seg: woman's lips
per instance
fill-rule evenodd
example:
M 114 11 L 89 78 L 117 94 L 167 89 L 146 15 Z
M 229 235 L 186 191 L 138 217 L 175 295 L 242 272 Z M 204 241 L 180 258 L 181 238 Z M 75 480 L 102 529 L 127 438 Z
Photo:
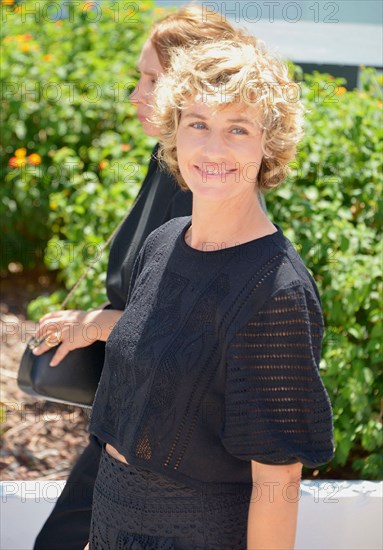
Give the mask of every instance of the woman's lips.
M 146 122 L 148 121 L 146 116 L 145 116 L 141 114 L 137 113 L 137 116 L 141 123 Z
M 213 167 L 213 163 L 209 163 L 212 165 L 211 168 L 203 168 L 195 164 L 194 167 L 201 176 L 202 176 L 203 180 L 210 179 L 216 179 L 225 180 L 226 176 L 231 175 L 237 171 L 237 169 L 227 169 L 222 166 Z

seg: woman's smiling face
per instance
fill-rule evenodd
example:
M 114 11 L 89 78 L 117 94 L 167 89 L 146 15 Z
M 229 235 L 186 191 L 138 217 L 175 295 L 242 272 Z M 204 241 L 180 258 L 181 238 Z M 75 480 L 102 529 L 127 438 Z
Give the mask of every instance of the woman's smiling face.
M 214 106 L 203 102 L 193 101 L 188 103 L 182 111 L 179 126 L 177 132 L 177 157 L 181 174 L 194 196 L 219 201 L 224 201 L 240 197 L 251 196 L 255 194 L 257 176 L 263 157 L 263 153 L 261 144 L 263 131 L 256 119 L 255 109 L 244 104 L 234 104 L 218 109 Z

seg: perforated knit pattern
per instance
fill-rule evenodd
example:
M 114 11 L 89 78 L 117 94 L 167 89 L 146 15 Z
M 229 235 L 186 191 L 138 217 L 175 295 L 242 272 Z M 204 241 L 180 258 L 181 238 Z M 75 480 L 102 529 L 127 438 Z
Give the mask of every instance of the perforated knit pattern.
M 198 488 L 211 483 L 251 483 L 251 459 L 276 464 L 300 461 L 311 467 L 328 461 L 333 454 L 331 408 L 318 371 L 320 348 L 323 326 L 316 286 L 298 255 L 281 231 L 232 248 L 206 253 L 192 249 L 185 244 L 184 237 L 189 221 L 180 217 L 169 222 L 149 236 L 135 266 L 132 288 L 126 310 L 109 337 L 106 348 L 106 359 L 92 414 L 90 429 L 98 438 L 114 446 L 130 463 Z
M 104 451 L 101 458 L 98 476 L 95 484 L 89 550 L 246 550 L 247 517 L 251 491 L 251 486 L 245 487 L 220 486 L 214 490 L 206 491 L 196 490 L 149 471 L 118 462 Z
M 328 437 L 330 425 L 329 402 L 319 375 L 319 363 L 323 324 L 321 313 L 317 302 L 298 284 L 294 284 L 289 288 L 285 288 L 277 292 L 253 318 L 239 331 L 229 347 L 226 392 L 226 420 L 224 440 L 226 447 L 243 460 L 251 459 L 274 464 L 301 461 L 308 465 L 324 462 L 329 454 L 331 442 Z

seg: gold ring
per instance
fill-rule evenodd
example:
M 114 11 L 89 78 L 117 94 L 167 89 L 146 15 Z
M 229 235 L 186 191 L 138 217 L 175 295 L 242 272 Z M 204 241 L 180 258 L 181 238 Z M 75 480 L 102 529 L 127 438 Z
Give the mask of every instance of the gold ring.
M 45 339 L 45 344 L 50 348 L 52 348 L 58 345 L 59 343 L 59 341 L 57 333 L 55 333 L 48 335 Z

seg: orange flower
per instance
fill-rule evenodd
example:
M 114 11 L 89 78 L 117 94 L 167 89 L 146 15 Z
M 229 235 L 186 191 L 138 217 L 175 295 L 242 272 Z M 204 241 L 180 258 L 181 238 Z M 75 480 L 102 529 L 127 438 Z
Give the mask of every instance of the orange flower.
M 25 53 L 29 52 L 31 50 L 31 46 L 28 44 L 21 44 L 20 46 L 20 50 Z
M 101 161 L 100 161 L 98 166 L 99 166 L 100 169 L 105 169 L 108 165 L 108 161 L 104 160 L 103 160 Z
M 29 40 L 33 39 L 33 35 L 29 33 L 27 33 L 23 35 L 22 36 L 24 40 Z
M 43 56 L 43 58 L 44 60 L 49 62 L 50 61 L 53 59 L 53 55 L 49 54 L 47 54 Z
M 122 144 L 121 145 L 121 150 L 124 152 L 126 152 L 130 150 L 131 148 L 130 144 L 124 144 L 126 143 Z
M 383 102 L 379 100 L 377 101 L 377 105 L 380 109 L 383 105 Z
M 57 20 L 56 22 L 55 20 L 55 25 L 57 26 L 61 26 L 63 25 L 63 21 L 61 20 Z
M 25 158 L 27 152 L 26 148 L 18 148 L 15 152 L 15 157 L 18 158 Z
M 94 2 L 88 2 L 84 4 L 83 3 L 82 10 L 83 11 L 89 11 L 95 7 L 95 6 Z
M 24 158 L 18 157 L 20 158 L 13 156 L 15 157 L 11 157 L 8 162 L 9 166 L 13 168 L 19 168 L 26 165 L 26 159 Z
M 13 5 L 15 1 L 16 0 L 2 0 L 2 4 L 7 5 Z
M 344 95 L 347 91 L 345 87 L 341 86 L 339 87 L 337 87 L 335 91 L 336 95 Z
M 36 166 L 37 166 L 42 163 L 42 159 L 39 154 L 35 153 L 33 153 L 28 156 L 28 160 L 29 164 Z

